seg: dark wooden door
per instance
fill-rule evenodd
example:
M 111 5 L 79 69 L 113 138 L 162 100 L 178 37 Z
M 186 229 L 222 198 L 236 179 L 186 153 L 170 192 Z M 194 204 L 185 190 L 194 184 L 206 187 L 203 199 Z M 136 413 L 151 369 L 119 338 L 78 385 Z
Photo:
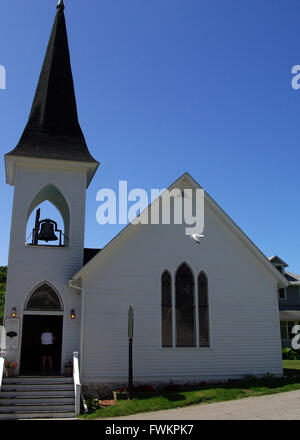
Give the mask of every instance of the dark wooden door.
M 47 328 L 54 334 L 55 338 L 53 358 L 53 374 L 60 374 L 61 368 L 62 329 L 63 316 L 35 315 L 24 315 L 23 318 L 22 344 L 21 349 L 20 374 L 40 374 L 41 372 L 42 359 L 41 352 L 41 335 Z

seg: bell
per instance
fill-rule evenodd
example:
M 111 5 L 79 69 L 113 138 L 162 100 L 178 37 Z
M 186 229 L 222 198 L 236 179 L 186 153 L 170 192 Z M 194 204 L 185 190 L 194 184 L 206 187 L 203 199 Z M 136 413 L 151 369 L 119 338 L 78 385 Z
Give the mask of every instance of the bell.
M 51 220 L 45 220 L 45 221 L 41 223 L 41 227 L 40 231 L 38 235 L 38 240 L 49 242 L 47 241 L 54 241 L 58 240 L 58 238 L 55 234 L 54 231 L 54 226 Z

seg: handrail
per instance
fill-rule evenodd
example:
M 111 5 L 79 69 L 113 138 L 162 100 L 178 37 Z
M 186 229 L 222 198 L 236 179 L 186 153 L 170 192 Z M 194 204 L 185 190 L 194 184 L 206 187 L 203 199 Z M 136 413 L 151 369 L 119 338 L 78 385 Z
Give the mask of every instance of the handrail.
M 75 411 L 76 415 L 80 414 L 80 409 L 81 391 L 81 387 L 79 369 L 79 353 L 74 351 L 73 356 L 73 375 L 75 394 Z
M 3 375 L 4 374 L 5 360 L 5 353 L 6 352 L 2 351 L 0 353 L 0 391 L 1 391 Z

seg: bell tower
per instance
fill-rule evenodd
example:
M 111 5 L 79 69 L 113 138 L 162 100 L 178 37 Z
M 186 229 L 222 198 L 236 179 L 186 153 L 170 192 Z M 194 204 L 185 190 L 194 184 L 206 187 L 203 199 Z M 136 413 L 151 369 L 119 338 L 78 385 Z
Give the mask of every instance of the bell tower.
M 54 362 L 55 372 L 60 373 L 63 369 L 65 360 L 79 349 L 80 329 L 81 298 L 68 286 L 68 282 L 83 264 L 86 190 L 99 165 L 89 152 L 78 119 L 64 11 L 64 2 L 60 0 L 57 6 L 57 10 L 45 57 L 27 124 L 17 146 L 5 156 L 6 180 L 8 184 L 14 186 L 14 196 L 11 227 L 7 287 L 5 308 L 3 348 L 6 352 L 6 358 L 18 364 L 17 373 L 24 374 L 38 372 L 40 367 L 40 333 L 48 327 L 55 334 L 57 347 Z M 48 216 L 46 211 L 40 211 L 39 206 L 45 201 L 50 202 L 59 213 L 61 220 L 60 225 Z M 28 219 L 34 215 L 35 219 L 29 239 L 26 235 Z

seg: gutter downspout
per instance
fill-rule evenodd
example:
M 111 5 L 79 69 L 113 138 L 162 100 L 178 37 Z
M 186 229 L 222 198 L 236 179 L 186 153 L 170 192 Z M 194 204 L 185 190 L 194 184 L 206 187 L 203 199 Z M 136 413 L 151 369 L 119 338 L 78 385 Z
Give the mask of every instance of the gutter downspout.
M 81 377 L 83 377 L 83 355 L 84 327 L 85 304 L 85 299 L 84 288 L 80 287 L 74 285 L 74 280 L 72 279 L 68 281 L 68 286 L 71 288 L 79 291 L 78 293 L 82 295 L 81 317 L 81 328 L 80 347 L 80 367 Z

